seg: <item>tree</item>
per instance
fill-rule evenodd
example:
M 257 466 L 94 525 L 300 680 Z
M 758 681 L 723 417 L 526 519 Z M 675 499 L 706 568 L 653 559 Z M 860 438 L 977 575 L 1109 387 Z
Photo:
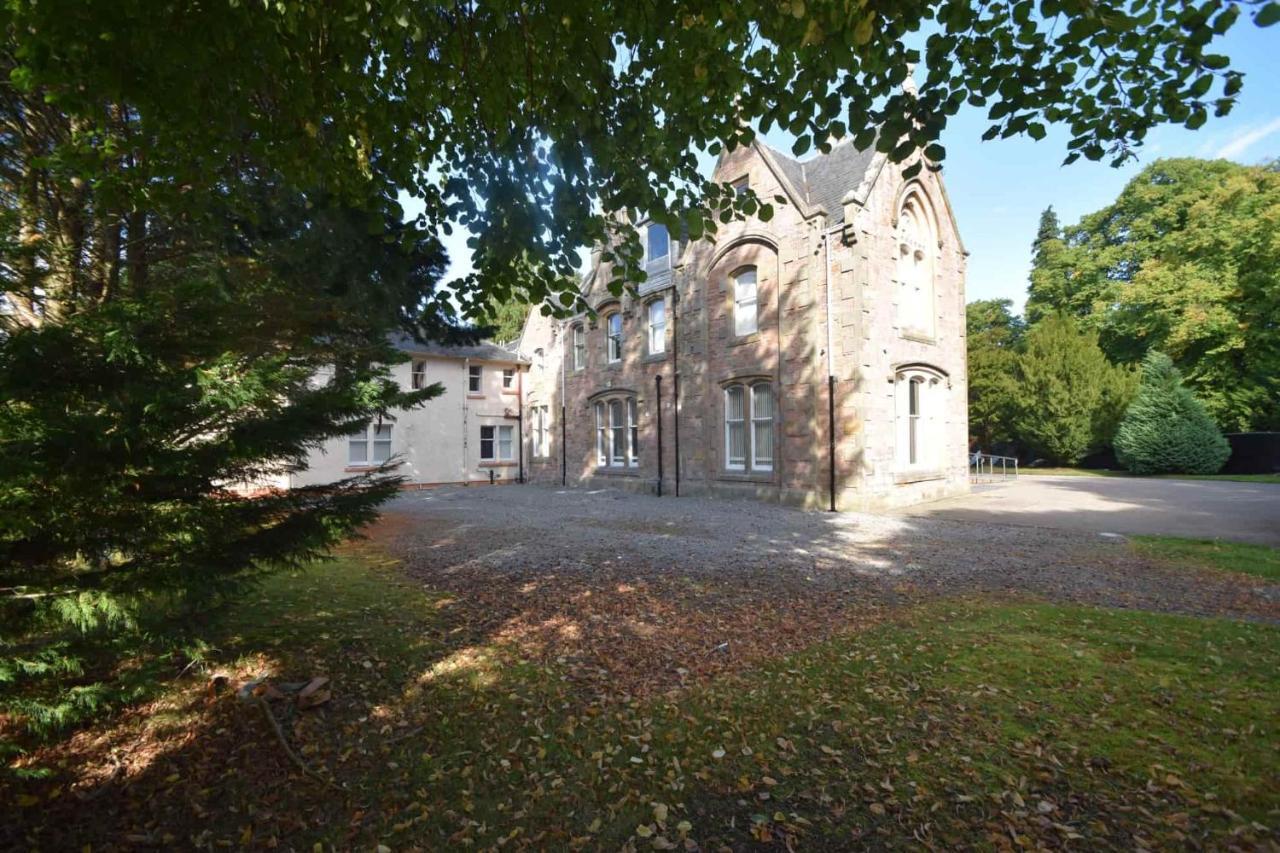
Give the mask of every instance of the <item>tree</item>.
M 474 272 L 448 287 L 468 318 L 482 320 L 515 297 L 568 309 L 578 299 L 572 279 L 580 248 L 622 239 L 611 252 L 615 291 L 643 279 L 639 241 L 626 221 L 645 214 L 697 238 L 736 215 L 771 216 L 773 202 L 711 183 L 698 172 L 696 151 L 732 148 L 777 125 L 793 133 L 797 156 L 847 132 L 914 171 L 945 158 L 937 137 L 965 102 L 989 108 L 989 135 L 1043 135 L 1050 121 L 1072 126 L 1068 157 L 1126 159 L 1151 128 L 1170 122 L 1193 127 L 1233 107 L 1244 77 L 1211 49 L 1244 7 L 1134 0 L 1123 8 L 1021 0 L 991 8 L 955 1 L 851 8 L 833 0 L 750 5 L 691 2 L 658 10 L 636 3 L 369 4 L 362 1 L 186 4 L 169 0 L 12 0 L 0 7 L 0 228 L 0 531 L 5 643 L 25 643 L 38 630 L 126 623 L 163 593 L 198 602 L 263 568 L 303 560 L 351 531 L 395 485 L 377 476 L 322 491 L 288 490 L 247 501 L 229 495 L 229 482 L 288 471 L 308 446 L 428 397 L 393 387 L 385 372 L 392 330 L 440 338 L 462 334 L 437 284 L 440 231 L 466 226 Z M 69 659 L 49 660 L 47 644 L 20 647 L 2 679 L 69 670 Z M 401 227 L 400 191 L 422 201 L 423 214 Z M 917 93 L 902 86 L 912 62 L 928 66 Z M 934 30 L 922 55 L 905 43 L 924 24 Z M 1256 24 L 1273 23 L 1275 4 L 1253 4 Z M 42 710 L 67 707 L 65 693 Z
M 1019 399 L 1017 375 L 1017 351 L 1025 331 L 1023 320 L 1011 312 L 1012 301 L 1008 299 L 971 301 L 967 306 L 968 381 L 970 431 L 981 447 L 989 449 L 997 444 L 1010 442 L 1015 439 L 1014 424 Z
M 1219 424 L 1238 430 L 1280 429 L 1280 240 L 1280 172 L 1269 166 L 1244 166 L 1221 160 L 1159 160 L 1134 177 L 1114 203 L 1067 229 L 1063 246 L 1036 256 L 1028 305 L 1028 316 L 1067 310 L 1099 334 L 1102 348 L 1115 362 L 1136 363 L 1152 348 L 1168 354 Z
M 1134 376 L 1131 370 L 1113 366 L 1099 347 L 1096 332 L 1082 331 L 1070 315 L 1058 314 L 1042 319 L 1026 333 L 1024 349 L 1017 359 L 1017 392 L 1020 401 L 1015 419 L 1017 437 L 1039 454 L 1057 463 L 1074 464 L 1090 452 L 1109 444 L 1117 421 L 1132 395 Z
M 1127 410 L 1115 436 L 1115 447 L 1119 461 L 1137 474 L 1177 473 L 1213 474 L 1219 471 L 1230 455 L 1230 446 L 1200 402 L 1183 383 L 1181 375 L 1168 356 L 1153 349 L 1143 360 L 1141 384 L 1135 398 Z
M 527 301 L 512 300 L 491 306 L 490 312 L 492 327 L 492 335 L 497 341 L 506 342 L 517 340 L 521 335 L 531 307 Z

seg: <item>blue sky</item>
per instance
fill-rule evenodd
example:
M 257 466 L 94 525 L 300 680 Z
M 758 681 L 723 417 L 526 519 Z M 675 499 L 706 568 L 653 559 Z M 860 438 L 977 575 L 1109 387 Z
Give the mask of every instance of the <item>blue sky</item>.
M 1230 55 L 1233 67 L 1246 73 L 1244 89 L 1235 110 L 1226 118 L 1211 118 L 1197 131 L 1165 126 L 1150 133 L 1138 159 L 1119 168 L 1083 161 L 1062 167 L 1069 134 L 1054 127 L 1041 142 L 1022 138 L 984 142 L 980 138 L 987 126 L 983 110 L 967 108 L 951 122 L 942 140 L 948 152 L 943 174 L 969 256 L 967 299 L 1010 298 L 1021 311 L 1030 265 L 1030 247 L 1041 211 L 1051 203 L 1065 225 L 1110 203 L 1135 174 L 1156 158 L 1184 156 L 1221 157 L 1253 164 L 1280 154 L 1280 25 L 1259 30 L 1245 14 L 1214 51 Z M 448 278 L 470 271 L 464 233 L 457 228 L 445 242 L 452 263 Z M 792 139 L 782 131 L 765 136 L 767 143 L 789 152 Z M 713 164 L 709 159 L 703 166 L 708 172 Z

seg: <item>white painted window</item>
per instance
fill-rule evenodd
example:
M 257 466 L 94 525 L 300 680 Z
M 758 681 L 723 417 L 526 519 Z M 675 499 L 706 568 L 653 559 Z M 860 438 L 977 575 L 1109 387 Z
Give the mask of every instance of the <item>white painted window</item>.
M 946 382 L 938 375 L 927 369 L 913 368 L 898 373 L 895 379 L 896 446 L 896 467 L 900 470 L 927 470 L 937 467 L 944 456 L 943 443 L 945 439 L 943 432 Z
M 368 427 L 357 430 L 348 435 L 348 464 L 354 466 L 379 465 L 388 461 L 392 455 L 392 423 L 374 423 Z
M 581 324 L 573 326 L 572 344 L 573 354 L 573 370 L 583 370 L 586 366 L 586 340 L 585 329 Z
M 533 442 L 532 452 L 535 457 L 545 457 L 550 455 L 549 443 L 550 431 L 549 408 L 545 406 L 536 406 L 532 408 Z
M 665 299 L 656 299 L 648 304 L 648 350 L 650 354 L 660 354 L 665 351 L 666 323 Z
M 469 392 L 474 394 L 482 392 L 482 379 L 483 371 L 482 366 L 476 365 L 469 366 Z
M 650 273 L 661 272 L 670 268 L 670 242 L 668 230 L 665 225 L 655 223 L 649 225 L 646 232 L 646 271 Z
M 414 390 L 420 390 L 426 387 L 426 362 L 421 359 L 412 361 L 411 372 L 411 388 Z
M 772 388 L 768 382 L 760 382 L 751 386 L 751 453 L 753 470 L 764 471 L 772 471 L 774 442 L 774 402 Z
M 481 461 L 492 462 L 514 461 L 514 427 L 510 425 L 480 425 L 480 455 Z
M 770 382 L 763 381 L 750 384 L 734 384 L 725 388 L 725 466 L 727 470 L 767 473 L 773 471 L 775 439 L 775 416 L 776 410 L 773 390 Z
M 896 278 L 898 283 L 897 322 L 901 333 L 931 338 L 934 333 L 934 296 L 933 247 L 934 239 L 929 217 L 923 199 L 917 194 L 911 194 L 899 212 L 897 236 Z
M 726 468 L 735 471 L 745 470 L 747 453 L 746 446 L 745 411 L 744 388 L 740 385 L 735 385 L 725 389 L 725 430 Z
M 505 390 L 513 390 L 515 387 L 515 370 L 511 368 L 506 368 L 502 370 L 502 388 Z
M 758 328 L 757 315 L 757 272 L 755 267 L 745 267 L 733 276 L 733 292 L 734 304 L 733 315 L 735 336 L 741 336 L 756 332 Z
M 609 363 L 616 363 L 622 360 L 623 327 L 623 319 L 620 312 L 613 312 L 606 319 L 607 353 L 607 359 Z
M 608 424 L 604 402 L 596 402 L 595 407 L 596 428 L 597 436 L 597 466 L 604 466 L 608 464 L 608 446 L 607 442 Z
M 617 468 L 637 467 L 639 463 L 639 452 L 637 410 L 636 400 L 632 397 L 620 398 L 595 403 L 597 459 L 598 466 Z

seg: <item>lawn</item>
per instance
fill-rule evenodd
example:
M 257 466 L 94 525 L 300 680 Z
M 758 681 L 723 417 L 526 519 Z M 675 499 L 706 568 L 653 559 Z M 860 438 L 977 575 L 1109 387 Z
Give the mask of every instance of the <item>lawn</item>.
M 1272 580 L 1280 580 L 1280 549 L 1263 545 L 1214 540 L 1151 536 L 1136 536 L 1131 538 L 1131 547 L 1138 553 L 1172 565 L 1187 565 L 1248 574 Z
M 713 849 L 769 843 L 781 849 L 846 849 L 853 846 L 1064 845 L 1110 847 L 1254 844 L 1274 842 L 1280 760 L 1280 629 L 1258 624 L 1029 603 L 953 600 L 906 608 L 875 627 L 829 640 L 754 667 L 648 696 L 603 701 L 580 686 L 571 660 L 530 660 L 513 644 L 494 644 L 456 617 L 455 602 L 407 581 L 366 549 L 306 572 L 274 577 L 251 602 L 217 623 L 210 667 L 166 680 L 158 696 L 27 759 L 52 771 L 50 778 L 14 783 L 0 795 L 19 804 L 8 822 L 12 845 L 53 849 L 196 845 L 336 849 L 408 848 Z M 295 681 L 320 672 L 333 678 L 334 701 L 313 710 L 280 715 L 286 740 L 326 784 L 304 777 L 289 761 L 257 710 L 205 686 L 216 669 L 239 681 L 258 673 Z
M 1139 476 L 1127 471 L 1057 467 L 1047 467 L 1041 468 L 1021 467 L 1019 474 L 1034 475 L 1134 478 Z M 1167 474 L 1165 475 L 1150 475 L 1154 478 L 1225 481 L 1280 484 L 1280 474 L 1218 474 L 1208 475 L 1186 474 Z

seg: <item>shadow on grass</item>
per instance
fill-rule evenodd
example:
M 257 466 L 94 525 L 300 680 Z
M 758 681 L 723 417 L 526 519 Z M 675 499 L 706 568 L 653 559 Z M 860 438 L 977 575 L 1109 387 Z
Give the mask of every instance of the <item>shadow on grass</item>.
M 829 849 L 907 844 L 1069 843 L 1120 846 L 1265 840 L 1268 816 L 1280 650 L 1276 629 L 1242 623 L 1007 602 L 1007 578 L 986 578 L 935 590 L 912 567 L 920 562 L 989 546 L 958 530 L 903 522 L 894 535 L 869 541 L 842 519 L 815 515 L 776 535 L 764 522 L 740 544 L 741 562 L 732 572 L 703 570 L 697 561 L 715 520 L 680 516 L 676 508 L 634 531 L 634 539 L 566 553 L 506 545 L 448 520 L 390 518 L 375 541 L 311 572 L 273 578 L 248 603 L 211 626 L 210 641 L 234 682 L 264 674 L 290 681 L 325 673 L 335 682 L 331 704 L 283 718 L 285 735 L 307 763 L 338 787 L 323 786 L 297 773 L 256 711 L 204 691 L 205 677 L 190 673 L 157 697 L 36 756 L 55 770 L 54 778 L 5 792 L 22 803 L 0 834 L 5 847 L 124 849 L 148 846 L 370 847 L 595 848 L 788 844 Z M 688 564 L 668 572 L 639 560 L 655 537 L 679 535 Z M 1109 577 L 1120 549 L 1059 559 Z M 432 565 L 403 566 L 385 550 L 432 554 Z M 1052 593 L 1050 575 L 1030 572 L 1023 592 Z M 398 539 L 418 543 L 413 552 L 393 548 Z

